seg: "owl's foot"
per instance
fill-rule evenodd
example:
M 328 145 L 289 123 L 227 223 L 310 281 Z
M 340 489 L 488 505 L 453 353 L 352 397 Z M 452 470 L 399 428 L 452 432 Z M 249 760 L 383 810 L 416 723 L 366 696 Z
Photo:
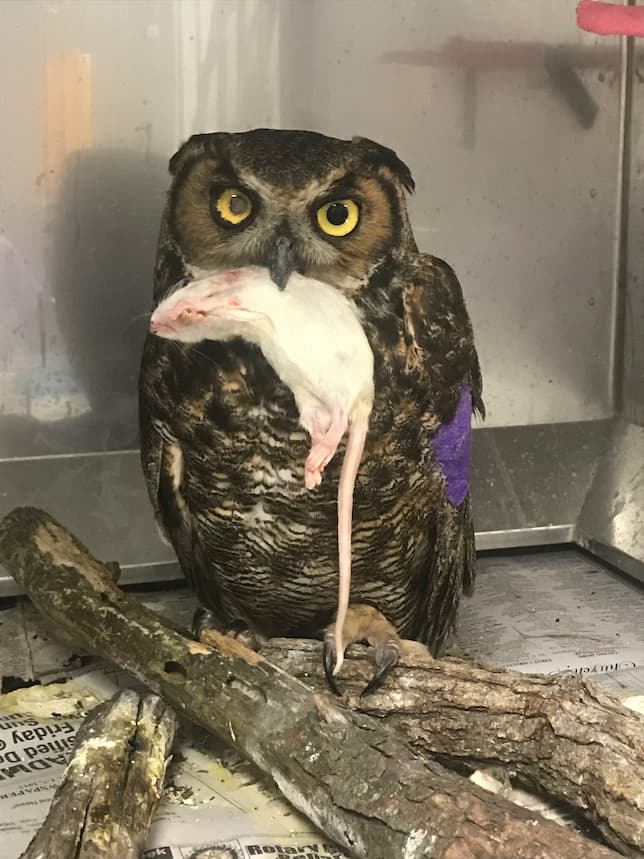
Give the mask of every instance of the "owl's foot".
M 376 690 L 387 675 L 398 663 L 401 649 L 401 640 L 392 624 L 377 610 L 369 605 L 358 604 L 349 607 L 344 624 L 342 634 L 343 653 L 352 642 L 368 642 L 375 650 L 375 668 L 373 676 L 361 694 L 361 696 L 367 695 Z M 335 623 L 325 629 L 323 649 L 323 658 L 325 673 L 330 687 L 337 695 L 341 694 L 336 682 L 334 672 L 338 656 L 335 641 Z
M 192 622 L 192 633 L 195 640 L 200 641 L 204 631 L 212 629 L 235 639 L 253 651 L 259 651 L 264 642 L 260 636 L 249 629 L 248 625 L 239 619 L 227 627 L 223 625 L 212 611 L 203 607 L 199 607 L 195 611 Z

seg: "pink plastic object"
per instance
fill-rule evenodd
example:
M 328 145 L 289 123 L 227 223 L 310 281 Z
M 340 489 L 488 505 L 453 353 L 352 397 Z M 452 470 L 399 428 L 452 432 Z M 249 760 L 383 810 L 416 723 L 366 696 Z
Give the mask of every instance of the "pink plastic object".
M 618 35 L 644 37 L 644 7 L 626 6 L 595 0 L 581 0 L 577 7 L 577 24 L 581 29 L 600 35 Z

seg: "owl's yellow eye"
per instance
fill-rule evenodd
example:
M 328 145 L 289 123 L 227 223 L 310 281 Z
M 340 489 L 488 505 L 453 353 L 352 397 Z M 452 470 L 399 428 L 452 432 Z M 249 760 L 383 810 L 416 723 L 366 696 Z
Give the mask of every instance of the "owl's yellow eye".
M 356 202 L 350 199 L 343 199 L 324 204 L 317 211 L 317 223 L 324 233 L 336 237 L 342 237 L 347 235 L 355 229 L 359 221 L 360 211 Z
M 232 187 L 233 188 L 227 188 L 218 194 L 213 201 L 213 212 L 224 225 L 236 226 L 241 224 L 248 219 L 253 210 L 252 202 L 246 193 L 240 189 Z

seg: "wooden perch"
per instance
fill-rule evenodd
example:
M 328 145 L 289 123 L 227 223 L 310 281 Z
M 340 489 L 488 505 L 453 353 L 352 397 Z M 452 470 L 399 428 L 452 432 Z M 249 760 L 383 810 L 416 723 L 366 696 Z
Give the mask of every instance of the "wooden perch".
M 564 859 L 616 859 L 613 851 L 570 832 L 481 789 L 427 757 L 420 759 L 403 739 L 374 717 L 342 709 L 327 693 L 313 693 L 308 686 L 231 639 L 215 635 L 216 651 L 190 640 L 166 626 L 157 615 L 123 593 L 100 563 L 68 532 L 46 514 L 30 507 L 12 511 L 0 525 L 0 559 L 50 622 L 90 650 L 108 656 L 159 692 L 175 710 L 235 745 L 238 750 L 272 778 L 287 799 L 352 856 L 367 859 Z
M 160 797 L 167 763 L 176 730 L 176 717 L 160 699 L 152 694 L 142 698 L 131 690 L 119 693 L 110 701 L 93 709 L 79 730 L 72 756 L 45 820 L 20 859 L 139 859 Z
M 360 700 L 359 696 L 374 668 L 364 656 L 365 648 L 350 648 L 341 675 L 348 703 L 356 709 L 380 718 L 408 740 L 413 749 L 440 755 L 442 760 L 461 761 L 475 767 L 501 764 L 525 785 L 576 808 L 591 821 L 617 850 L 633 857 L 644 856 L 644 719 L 598 688 L 573 674 L 553 676 L 518 673 L 452 658 L 436 660 L 418 655 L 402 657 L 399 670 L 375 693 Z M 265 657 L 318 690 L 326 687 L 319 642 L 274 639 L 261 651 Z

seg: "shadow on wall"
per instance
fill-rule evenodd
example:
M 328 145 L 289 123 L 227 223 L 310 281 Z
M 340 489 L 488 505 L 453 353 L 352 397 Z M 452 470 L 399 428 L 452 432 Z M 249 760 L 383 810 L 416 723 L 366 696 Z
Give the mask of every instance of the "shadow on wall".
M 77 151 L 67 159 L 58 195 L 50 214 L 50 251 L 47 269 L 48 287 L 37 283 L 29 271 L 16 268 L 19 255 L 6 241 L 0 248 L 0 266 L 9 301 L 7 319 L 3 319 L 0 358 L 0 458 L 119 450 L 138 447 L 138 370 L 152 299 L 152 282 L 157 236 L 168 181 L 167 158 L 120 150 Z
M 151 304 L 153 271 L 158 230 L 168 179 L 166 158 L 119 150 L 94 150 L 74 153 L 68 158 L 53 222 L 52 292 L 54 296 L 58 326 L 71 371 L 88 401 L 101 449 L 137 445 L 137 382 L 139 363 Z

